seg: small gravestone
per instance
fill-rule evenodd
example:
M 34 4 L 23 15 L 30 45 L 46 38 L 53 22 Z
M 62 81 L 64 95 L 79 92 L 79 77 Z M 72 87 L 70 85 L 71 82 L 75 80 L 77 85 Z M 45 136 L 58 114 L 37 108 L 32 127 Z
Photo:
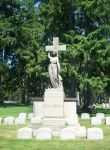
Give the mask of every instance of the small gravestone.
M 70 126 L 75 126 L 79 125 L 78 121 L 78 117 L 73 117 L 75 118 L 66 118 L 66 123 Z
M 2 122 L 2 118 L 0 116 L 0 125 Z
M 106 104 L 104 102 L 102 105 L 103 108 L 106 108 Z
M 91 128 L 87 129 L 87 139 L 90 140 L 99 140 L 103 139 L 103 130 L 99 128 Z
M 40 117 L 33 117 L 31 120 L 31 124 L 40 124 L 42 120 L 41 119 Z
M 101 119 L 105 119 L 105 115 L 102 113 L 97 113 L 96 116 L 97 117 Z
M 4 118 L 4 124 L 7 125 L 13 125 L 14 123 L 14 117 L 10 117 L 12 116 Z
M 76 136 L 77 137 L 86 137 L 86 127 L 84 126 L 80 126 L 79 128 L 75 130 Z
M 31 139 L 32 137 L 32 129 L 30 128 L 25 127 L 25 128 L 18 129 L 17 134 L 17 138 L 20 139 Z
M 15 120 L 15 124 L 17 125 L 21 125 L 25 124 L 25 119 L 23 118 L 17 117 Z
M 102 123 L 102 119 L 97 117 L 91 117 L 91 125 L 101 125 Z
M 50 140 L 52 137 L 52 132 L 50 128 L 41 128 L 37 130 L 36 133 L 36 139 L 41 140 Z
M 82 113 L 81 115 L 81 119 L 90 119 L 90 114 L 86 113 Z
M 106 103 L 105 108 L 110 108 L 110 103 Z
M 19 113 L 19 118 L 25 119 L 26 121 L 26 113 Z
M 110 116 L 109 116 L 107 117 L 106 118 L 106 125 L 110 125 Z
M 63 140 L 70 140 L 75 139 L 76 133 L 75 135 L 75 130 L 70 128 L 64 128 L 60 130 L 60 139 Z
M 30 119 L 30 120 L 34 117 L 33 114 L 34 113 L 29 113 L 28 115 L 28 119 Z

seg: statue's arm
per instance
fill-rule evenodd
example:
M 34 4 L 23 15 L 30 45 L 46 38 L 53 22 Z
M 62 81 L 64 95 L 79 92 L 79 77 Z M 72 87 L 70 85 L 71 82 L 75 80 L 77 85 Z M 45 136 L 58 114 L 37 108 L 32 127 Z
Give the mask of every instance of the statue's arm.
M 57 62 L 58 68 L 60 71 L 60 66 L 59 59 L 57 56 Z
M 49 51 L 48 53 L 48 58 L 50 59 L 51 58 L 50 53 Z

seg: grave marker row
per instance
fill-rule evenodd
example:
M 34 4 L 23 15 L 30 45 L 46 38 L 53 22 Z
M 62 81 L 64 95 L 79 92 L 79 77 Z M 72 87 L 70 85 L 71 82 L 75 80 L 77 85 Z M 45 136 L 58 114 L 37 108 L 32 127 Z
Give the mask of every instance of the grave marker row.
M 63 140 L 72 140 L 76 138 L 77 137 L 86 137 L 86 128 L 84 127 L 80 127 L 82 128 L 78 128 L 80 129 L 76 131 L 74 128 L 64 128 L 60 130 L 59 135 L 60 139 Z M 52 139 L 52 130 L 49 128 L 40 128 L 34 132 L 34 135 L 36 139 L 41 140 L 48 140 Z M 87 129 L 87 139 L 90 140 L 98 140 L 103 139 L 103 130 L 99 128 L 91 128 Z M 18 128 L 17 137 L 19 139 L 32 139 L 33 133 L 32 129 L 27 127 L 19 129 Z

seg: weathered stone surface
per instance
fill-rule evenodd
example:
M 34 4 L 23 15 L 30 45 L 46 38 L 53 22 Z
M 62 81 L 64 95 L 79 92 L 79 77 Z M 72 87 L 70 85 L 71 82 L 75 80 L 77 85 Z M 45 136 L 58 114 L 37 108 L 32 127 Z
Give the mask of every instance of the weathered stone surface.
M 110 116 L 109 116 L 107 117 L 106 118 L 106 125 L 110 125 Z
M 102 119 L 97 117 L 91 117 L 91 125 L 101 125 L 102 123 Z
M 104 113 L 97 113 L 96 116 L 97 117 L 101 119 L 105 119 L 105 117 Z
M 4 124 L 7 125 L 13 125 L 14 123 L 14 117 L 10 116 L 5 118 L 4 119 Z
M 19 118 L 26 119 L 26 113 L 19 113 Z
M 87 129 L 87 139 L 90 140 L 99 140 L 103 139 L 103 130 L 99 128 L 91 128 Z
M 42 120 L 42 124 L 45 126 L 65 126 L 65 120 L 61 118 L 45 118 Z
M 60 139 L 63 140 L 70 140 L 75 139 L 76 134 L 75 133 L 74 129 L 68 128 L 64 128 L 60 130 Z
M 37 102 L 33 102 L 33 111 L 34 117 L 38 117 L 43 118 L 44 116 L 44 102 L 42 101 L 35 101 Z
M 54 89 L 54 88 L 52 89 L 48 89 L 45 91 L 44 98 L 44 117 L 51 117 L 49 118 L 54 117 L 64 117 L 64 93 L 62 89 L 58 88 Z
M 50 140 L 52 137 L 52 132 L 50 128 L 41 128 L 37 130 L 35 134 L 36 134 L 36 139 L 41 140 Z
M 75 112 L 77 111 L 76 108 L 76 101 L 74 101 L 66 102 L 68 101 L 64 102 L 64 117 L 67 118 L 71 118 L 69 117 L 74 118 L 75 117 L 77 113 Z M 68 110 L 68 108 L 69 108 L 69 109 Z
M 29 113 L 28 115 L 28 119 L 30 119 L 30 120 L 34 117 L 33 113 Z
M 42 120 L 41 119 L 40 117 L 33 117 L 31 120 L 31 124 L 40 124 Z
M 76 116 L 77 117 L 70 118 L 66 118 L 66 123 L 70 126 L 75 126 L 79 125 L 78 121 L 78 117 Z
M 90 119 L 90 114 L 86 113 L 82 113 L 81 115 L 81 119 Z
M 31 139 L 32 137 L 32 129 L 27 127 L 19 129 L 18 128 L 17 134 L 17 138 L 20 139 Z
M 17 117 L 15 120 L 15 124 L 17 125 L 21 125 L 25 124 L 25 119 L 23 118 Z
M 75 130 L 76 136 L 77 137 L 86 137 L 86 127 L 84 126 L 80 126 L 79 128 Z

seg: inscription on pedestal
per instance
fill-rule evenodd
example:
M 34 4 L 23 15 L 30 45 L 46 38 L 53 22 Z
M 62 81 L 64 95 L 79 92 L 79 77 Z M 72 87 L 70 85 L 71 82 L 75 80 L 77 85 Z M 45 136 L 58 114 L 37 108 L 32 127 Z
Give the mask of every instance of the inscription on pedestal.
M 45 91 L 44 98 L 44 117 L 48 117 L 46 118 L 53 117 L 60 117 L 60 118 L 64 117 L 64 92 L 62 90 L 58 90 L 54 89 L 55 90 L 51 89 L 49 89 Z
M 64 105 L 52 104 L 54 105 L 44 104 L 44 107 L 49 108 L 62 108 L 63 106 Z

